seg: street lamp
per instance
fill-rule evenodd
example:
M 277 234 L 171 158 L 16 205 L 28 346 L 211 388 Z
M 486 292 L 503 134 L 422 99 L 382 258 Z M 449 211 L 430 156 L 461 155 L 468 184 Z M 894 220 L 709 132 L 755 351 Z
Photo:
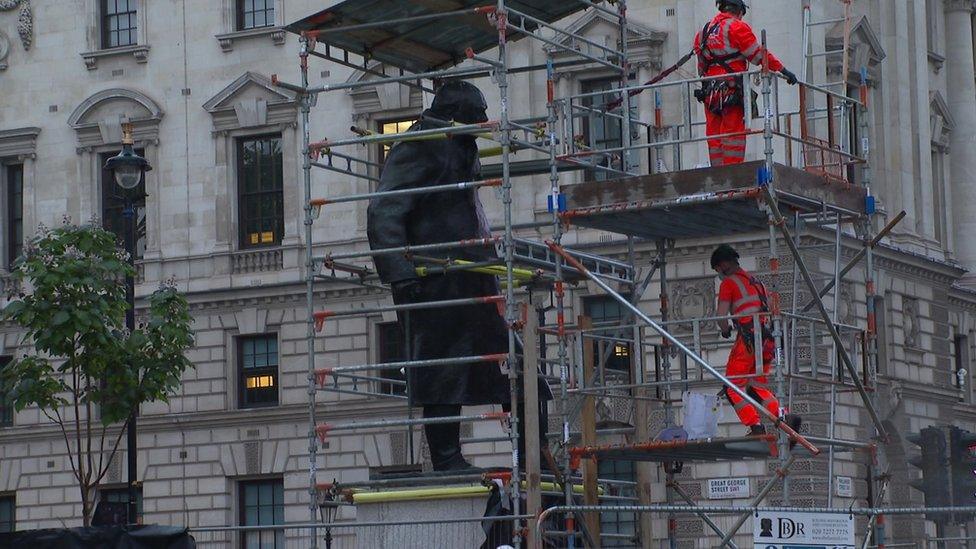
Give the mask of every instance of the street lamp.
M 148 161 L 134 152 L 133 148 L 132 127 L 131 123 L 123 123 L 122 152 L 106 161 L 105 168 L 113 173 L 116 184 L 122 189 L 122 197 L 124 201 L 123 216 L 125 220 L 124 243 L 130 265 L 134 273 L 135 263 L 136 223 L 135 224 L 134 192 L 146 172 L 153 169 Z M 137 430 L 136 419 L 138 409 L 136 405 L 130 413 L 127 432 L 128 505 L 127 524 L 137 523 L 136 491 L 137 455 Z M 135 329 L 135 315 L 134 278 L 130 273 L 125 280 L 128 306 L 125 319 L 127 328 L 130 333 Z

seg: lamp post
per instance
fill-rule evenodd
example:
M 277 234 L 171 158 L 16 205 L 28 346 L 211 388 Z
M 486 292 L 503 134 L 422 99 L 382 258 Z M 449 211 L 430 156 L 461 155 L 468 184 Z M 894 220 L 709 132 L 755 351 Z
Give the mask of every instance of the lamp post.
M 136 154 L 133 149 L 132 127 L 130 123 L 123 123 L 122 152 L 106 161 L 105 168 L 113 173 L 116 184 L 120 187 L 124 205 L 122 214 L 125 220 L 124 237 L 124 245 L 130 266 L 134 273 L 135 261 L 136 227 L 134 201 L 134 194 L 146 171 L 150 171 L 152 167 L 146 159 Z M 135 524 L 137 520 L 136 490 L 137 474 L 137 427 L 136 422 L 138 407 L 134 406 L 130 414 L 127 431 L 127 468 L 128 472 L 127 487 L 128 491 L 127 524 Z M 131 273 L 125 277 L 126 295 L 128 306 L 125 317 L 126 327 L 130 333 L 135 329 L 135 311 L 134 278 Z

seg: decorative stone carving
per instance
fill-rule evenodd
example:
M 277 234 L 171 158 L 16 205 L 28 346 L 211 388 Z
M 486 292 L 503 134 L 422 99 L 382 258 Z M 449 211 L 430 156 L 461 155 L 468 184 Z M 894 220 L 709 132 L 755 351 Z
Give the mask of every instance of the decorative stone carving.
M 99 146 L 105 144 L 120 142 L 120 122 L 123 118 L 133 124 L 135 141 L 139 143 L 157 143 L 159 133 L 159 123 L 163 115 L 162 110 L 155 101 L 138 91 L 121 88 L 112 88 L 95 93 L 76 107 L 68 119 L 68 124 L 77 132 L 79 147 Z
M 670 298 L 672 306 L 670 313 L 670 320 L 687 320 L 705 317 L 714 316 L 716 295 L 715 294 L 715 277 L 700 278 L 675 281 L 670 284 Z M 686 325 L 681 327 L 688 330 L 689 326 Z
M 904 343 L 905 347 L 918 347 L 919 339 L 919 324 L 918 320 L 919 314 L 918 300 L 915 298 L 903 297 L 903 317 Z
M 231 52 L 234 48 L 235 42 L 244 39 L 268 36 L 274 45 L 284 45 L 286 40 L 286 35 L 283 27 L 263 27 L 261 28 L 251 29 L 220 34 L 215 36 L 223 52 Z
M 948 153 L 949 149 L 951 134 L 954 125 L 954 121 L 947 103 L 940 91 L 935 91 L 930 94 L 930 115 L 931 137 L 933 146 L 938 150 L 944 153 Z
M 0 71 L 6 70 L 7 66 L 6 59 L 9 53 L 10 44 L 9 40 L 5 34 L 0 30 Z
M 33 37 L 33 20 L 32 11 L 29 0 L 0 0 L 0 11 L 10 11 L 20 6 L 20 12 L 18 16 L 18 22 L 17 29 L 23 46 L 25 51 L 31 49 Z M 1 63 L 5 55 L 0 55 L 0 61 Z

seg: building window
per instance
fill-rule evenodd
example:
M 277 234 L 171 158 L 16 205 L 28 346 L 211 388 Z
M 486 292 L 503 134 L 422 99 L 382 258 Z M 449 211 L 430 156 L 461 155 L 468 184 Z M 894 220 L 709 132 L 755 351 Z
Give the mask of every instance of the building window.
M 7 395 L 0 395 L 0 427 L 13 426 L 13 418 L 14 408 L 12 404 L 6 396 Z M 13 356 L 0 356 L 0 369 L 2 369 L 8 365 L 12 360 Z
M 8 269 L 12 267 L 15 261 L 23 253 L 23 168 L 23 164 L 12 164 L 6 166 L 5 172 L 6 186 L 6 218 L 7 236 L 6 249 L 7 253 L 6 262 Z
M 613 534 L 613 538 L 604 539 L 603 547 L 612 548 L 635 547 L 634 543 L 637 538 L 637 514 L 630 512 L 600 512 L 600 533 Z M 636 479 L 634 462 L 626 461 L 604 460 L 598 462 L 598 475 L 602 479 L 625 481 L 633 483 Z M 615 493 L 611 495 L 635 497 L 636 493 L 631 485 L 611 485 L 608 489 Z M 630 536 L 629 539 L 620 536 Z
M 386 135 L 406 132 L 417 120 L 416 116 L 410 118 L 406 118 L 386 120 L 378 122 L 377 127 L 378 133 Z M 378 158 L 380 164 L 384 163 L 391 148 L 394 143 L 383 143 L 379 145 Z
M 107 49 L 137 44 L 137 0 L 101 0 L 101 11 L 102 17 L 101 22 L 102 48 Z
M 101 181 L 102 211 L 102 224 L 105 229 L 115 234 L 120 247 L 124 247 L 126 224 L 124 213 L 125 200 L 122 189 L 118 186 L 111 171 L 104 168 L 106 160 L 118 153 L 102 153 L 99 157 L 102 168 Z M 131 193 L 135 214 L 136 231 L 135 254 L 135 259 L 142 259 L 146 248 L 146 205 L 145 176 L 144 174 L 137 187 L 127 192 Z M 135 149 L 136 154 L 141 156 L 145 154 L 143 149 Z
M 955 335 L 953 342 L 953 386 L 959 389 L 961 395 L 960 399 L 965 402 L 969 402 L 969 396 L 972 390 L 969 386 L 970 374 L 970 358 L 969 339 L 967 335 Z
M 576 109 L 575 115 L 581 117 L 582 133 L 586 146 L 594 150 L 602 150 L 618 148 L 623 146 L 622 119 L 602 115 L 603 105 L 620 97 L 618 93 L 607 93 L 581 98 L 579 104 L 581 108 Z M 612 90 L 619 87 L 620 79 L 615 77 L 581 81 L 581 90 L 583 94 Z M 624 169 L 620 160 L 623 156 L 622 151 L 615 151 L 602 158 L 598 156 L 592 157 L 599 166 L 611 167 L 617 170 Z M 600 169 L 587 170 L 587 179 L 602 181 L 616 178 L 617 174 Z M 631 118 L 637 121 L 637 101 L 631 101 Z M 632 152 L 627 155 L 631 158 L 627 165 L 634 164 L 636 157 Z M 621 115 L 619 109 L 613 114 Z
M 284 524 L 283 483 L 281 479 L 241 481 L 239 485 L 239 525 L 244 526 L 262 526 Z M 241 538 L 241 549 L 281 549 L 285 547 L 284 532 L 280 530 L 260 530 L 258 531 L 245 531 Z
M 237 142 L 240 235 L 242 248 L 280 244 L 284 228 L 283 193 L 282 141 L 280 134 L 267 136 L 240 138 Z
M 385 322 L 376 324 L 376 344 L 378 363 L 385 363 L 403 361 L 407 359 L 404 335 L 399 322 Z M 379 387 L 379 393 L 393 395 L 406 395 L 406 379 L 404 373 L 399 369 L 392 368 L 380 370 L 379 374 L 382 379 L 390 381 L 381 381 Z
M 245 408 L 250 407 L 269 406 L 278 405 L 278 343 L 276 333 L 258 336 L 238 338 L 238 374 L 240 390 L 240 407 Z
M 948 247 L 948 232 L 947 227 L 945 181 L 945 155 L 942 150 L 937 149 L 933 149 L 931 153 L 933 196 L 933 213 L 935 236 L 937 241 L 943 245 L 943 247 Z
M 593 296 L 584 298 L 583 304 L 584 314 L 592 320 L 594 327 L 603 327 L 617 325 L 624 319 L 626 309 L 615 299 L 609 296 Z M 630 345 L 622 341 L 618 342 L 613 342 L 601 339 L 594 342 L 594 366 L 599 367 L 601 356 L 607 356 L 605 364 L 606 369 L 623 372 L 629 375 L 630 367 Z M 600 335 L 609 336 L 615 332 L 607 330 L 599 333 Z
M 275 24 L 274 9 L 275 0 L 237 0 L 237 26 L 238 30 L 245 30 L 257 28 L 273 26 Z
M 102 488 L 98 490 L 98 496 L 99 502 L 103 502 L 115 504 L 121 504 L 127 506 L 129 502 L 129 498 L 128 487 L 115 487 L 111 488 Z M 136 487 L 135 493 L 136 499 L 136 520 L 138 524 L 143 524 L 143 496 L 141 487 Z
M 16 509 L 15 502 L 15 496 L 12 494 L 0 496 L 0 533 L 9 533 L 15 531 L 15 513 Z

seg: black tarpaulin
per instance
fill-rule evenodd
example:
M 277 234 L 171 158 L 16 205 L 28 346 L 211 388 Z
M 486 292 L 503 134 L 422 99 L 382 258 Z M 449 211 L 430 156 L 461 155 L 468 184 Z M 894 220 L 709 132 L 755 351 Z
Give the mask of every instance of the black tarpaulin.
M 186 528 L 154 525 L 128 527 L 100 527 L 32 530 L 0 534 L 0 549 L 196 549 L 196 543 Z

